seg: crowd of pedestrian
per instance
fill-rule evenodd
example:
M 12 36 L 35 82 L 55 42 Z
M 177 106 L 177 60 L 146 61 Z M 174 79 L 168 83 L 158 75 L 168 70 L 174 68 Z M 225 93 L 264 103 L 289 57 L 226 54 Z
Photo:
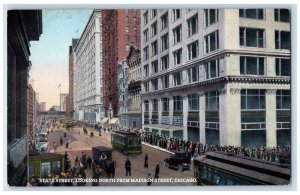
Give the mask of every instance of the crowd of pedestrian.
M 195 142 L 174 138 L 169 138 L 169 137 L 147 132 L 142 135 L 142 141 L 147 143 L 167 150 L 173 152 L 179 151 L 190 152 L 194 158 L 195 157 L 210 151 L 220 151 L 242 156 L 247 157 L 275 162 L 290 163 L 291 153 L 291 146 L 264 147 L 248 147 L 226 146 L 222 146 L 202 144 L 199 142 Z

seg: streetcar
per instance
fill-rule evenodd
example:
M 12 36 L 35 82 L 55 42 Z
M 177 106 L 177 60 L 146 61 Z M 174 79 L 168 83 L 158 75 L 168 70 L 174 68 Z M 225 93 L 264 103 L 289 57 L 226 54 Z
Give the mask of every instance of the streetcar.
M 197 180 L 197 185 L 287 185 L 290 183 L 291 171 L 290 166 L 286 164 L 277 163 L 246 157 L 236 155 L 231 153 L 219 152 L 208 152 L 204 155 L 202 155 L 193 159 L 194 169 L 194 176 Z
M 124 153 L 126 154 L 130 154 L 141 153 L 142 151 L 142 149 L 141 136 L 133 132 L 124 131 L 118 130 L 116 130 L 112 132 L 111 137 L 111 143 L 113 147 L 120 150 Z

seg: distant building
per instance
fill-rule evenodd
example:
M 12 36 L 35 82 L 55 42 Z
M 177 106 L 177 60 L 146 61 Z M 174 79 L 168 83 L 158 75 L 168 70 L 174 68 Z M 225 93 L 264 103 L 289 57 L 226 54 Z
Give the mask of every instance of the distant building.
M 129 127 L 138 128 L 142 128 L 142 118 L 141 97 L 140 95 L 141 91 L 141 77 L 142 79 L 141 72 L 141 54 L 140 49 L 135 46 L 131 46 L 130 49 L 129 53 L 127 57 L 128 71 L 128 78 L 127 82 L 128 88 L 128 103 L 127 120 L 128 120 L 127 124 Z
M 39 111 L 41 112 L 45 112 L 46 110 L 46 102 L 41 102 L 39 106 Z
M 127 62 L 126 58 L 119 62 L 118 65 L 118 93 L 119 97 L 118 104 L 118 112 L 119 124 L 123 126 L 128 126 L 127 122 L 128 98 L 128 91 L 127 87 L 128 73 L 128 69 Z
M 66 93 L 61 93 L 60 96 L 60 107 L 59 111 L 66 111 L 66 98 L 68 94 Z
M 74 70 L 75 56 L 74 51 L 75 47 L 79 40 L 80 39 L 72 39 L 72 44 L 73 45 L 69 46 L 69 94 L 67 99 L 66 116 L 70 119 L 74 117 L 73 115 L 74 113 Z
M 94 10 L 91 15 L 87 24 L 78 42 L 73 50 L 75 54 L 74 73 L 74 101 L 75 119 L 80 120 L 95 121 L 100 122 L 104 116 L 104 112 L 102 102 L 102 35 L 101 10 Z
M 7 13 L 7 71 L 7 163 L 7 168 L 8 176 L 7 181 L 10 186 L 21 186 L 26 185 L 27 173 L 27 159 L 26 157 L 28 153 L 27 144 L 28 139 L 27 134 L 28 122 L 27 109 L 28 101 L 27 103 L 28 77 L 29 71 L 32 65 L 29 60 L 30 52 L 30 41 L 38 41 L 42 31 L 42 10 L 9 10 Z
M 132 43 L 140 47 L 140 10 L 135 9 L 125 10 L 102 10 L 102 33 L 103 53 L 102 51 L 103 59 L 103 88 L 104 106 L 106 114 L 104 115 L 108 116 L 107 112 L 110 104 L 112 105 L 113 112 L 114 116 L 112 117 L 117 117 L 118 113 L 118 72 L 117 66 L 119 61 L 123 60 L 128 54 L 131 43 Z

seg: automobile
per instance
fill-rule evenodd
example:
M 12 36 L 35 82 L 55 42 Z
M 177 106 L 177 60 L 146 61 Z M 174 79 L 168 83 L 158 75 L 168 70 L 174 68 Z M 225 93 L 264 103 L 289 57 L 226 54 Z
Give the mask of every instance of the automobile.
M 36 146 L 36 150 L 38 150 L 40 152 L 48 152 L 48 145 L 47 140 L 43 139 L 39 139 L 38 143 L 37 141 L 35 148 Z
M 181 172 L 185 170 L 190 170 L 191 158 L 191 153 L 187 152 L 176 152 L 176 153 L 172 155 L 168 158 L 164 160 L 164 166 L 168 168 L 175 168 L 176 170 Z

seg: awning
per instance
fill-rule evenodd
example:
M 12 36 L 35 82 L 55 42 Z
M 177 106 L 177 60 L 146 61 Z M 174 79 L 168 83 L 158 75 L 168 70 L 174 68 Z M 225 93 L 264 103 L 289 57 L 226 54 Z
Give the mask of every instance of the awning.
M 103 118 L 101 121 L 102 124 L 106 123 L 108 120 L 108 118 Z
M 116 118 L 112 118 L 109 122 L 110 124 L 114 124 L 118 123 L 118 120 L 120 119 Z
M 183 127 L 181 126 L 168 125 L 162 124 L 147 124 L 149 125 L 144 125 L 144 128 L 148 128 L 162 130 L 171 130 L 169 131 L 183 130 Z

